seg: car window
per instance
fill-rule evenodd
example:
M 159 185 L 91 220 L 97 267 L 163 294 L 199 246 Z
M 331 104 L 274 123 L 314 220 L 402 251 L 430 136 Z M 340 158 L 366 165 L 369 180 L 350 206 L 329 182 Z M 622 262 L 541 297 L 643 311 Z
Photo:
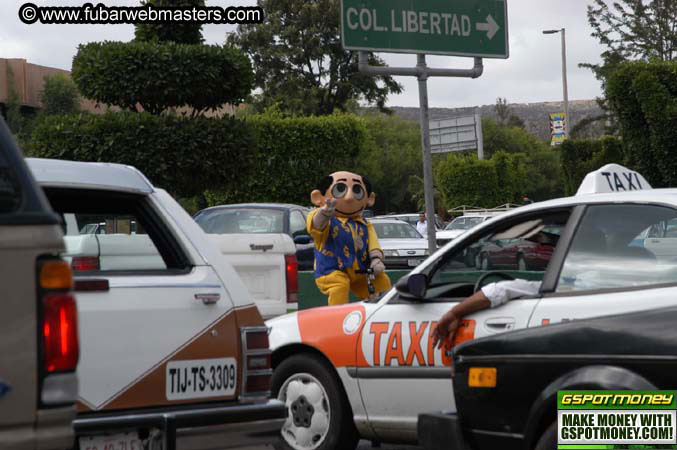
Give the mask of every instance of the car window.
M 455 219 L 449 224 L 447 225 L 446 230 L 467 230 L 483 222 L 484 218 L 480 217 L 460 217 Z
M 21 196 L 21 191 L 14 175 L 10 168 L 0 168 L 0 214 L 4 214 L 11 213 L 17 210 L 20 204 Z
M 75 274 L 100 271 L 113 272 L 124 272 L 165 271 L 169 269 L 185 269 L 188 265 L 186 258 L 179 249 L 172 247 L 170 243 L 175 241 L 166 236 L 168 232 L 143 195 L 123 194 L 101 191 L 92 191 L 76 189 L 54 189 L 46 188 L 45 192 L 49 201 L 56 212 L 62 216 L 65 227 L 64 239 L 66 250 L 61 256 L 71 264 Z
M 379 239 L 405 239 L 409 238 L 414 239 L 421 239 L 423 238 L 414 227 L 406 223 L 384 223 L 372 222 L 372 225 Z
M 213 234 L 250 233 L 284 233 L 284 211 L 275 209 L 257 208 L 223 208 L 204 212 L 195 217 L 196 221 L 206 233 Z
M 674 230 L 677 223 L 677 210 L 661 206 L 641 205 L 599 205 L 588 207 L 577 230 L 563 265 L 556 290 L 558 292 L 581 291 L 630 287 L 677 282 L 677 235 Z
M 468 292 L 468 286 L 472 287 L 481 276 L 489 272 L 501 272 L 512 277 L 530 280 L 542 280 L 559 240 L 560 233 L 566 225 L 569 215 L 569 210 L 536 217 L 532 216 L 527 220 L 517 222 L 513 219 L 506 223 L 505 228 L 495 228 L 469 242 L 467 241 L 442 256 L 438 263 L 431 265 L 428 271 L 428 298 L 449 295 L 449 289 L 458 289 L 459 292 L 450 296 L 469 296 L 473 291 Z M 500 281 L 500 277 L 488 277 L 487 282 Z
M 63 213 L 67 226 L 67 230 L 64 240 L 66 245 L 66 251 L 62 256 L 71 261 L 71 265 L 75 272 L 83 272 L 96 270 L 111 271 L 165 270 L 167 267 L 160 253 L 150 237 L 139 223 L 138 218 L 133 214 L 118 210 L 109 212 L 93 214 L 67 211 Z M 76 223 L 80 230 L 74 233 L 68 228 L 69 223 Z
M 294 210 L 290 214 L 290 231 L 293 237 L 295 237 L 299 235 L 303 235 L 308 234 L 306 227 L 306 221 L 303 215 L 300 211 Z

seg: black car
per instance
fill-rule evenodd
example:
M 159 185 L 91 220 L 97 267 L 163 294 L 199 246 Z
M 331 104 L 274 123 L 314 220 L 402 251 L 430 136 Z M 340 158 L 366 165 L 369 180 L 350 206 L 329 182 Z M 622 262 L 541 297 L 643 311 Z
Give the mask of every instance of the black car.
M 541 450 L 557 448 L 557 390 L 674 390 L 677 386 L 677 306 L 641 312 L 568 322 L 511 332 L 472 341 L 459 346 L 454 351 L 453 381 L 457 413 L 420 414 L 418 425 L 419 439 L 426 449 L 446 447 L 457 450 L 482 449 L 532 449 Z M 469 387 L 470 368 L 495 370 L 495 387 Z
M 200 211 L 194 216 L 194 220 L 199 224 L 206 233 L 215 234 L 242 233 L 281 233 L 288 234 L 294 240 L 299 270 L 312 270 L 314 262 L 314 244 L 306 228 L 306 219 L 310 209 L 299 205 L 278 203 L 245 203 L 211 207 Z

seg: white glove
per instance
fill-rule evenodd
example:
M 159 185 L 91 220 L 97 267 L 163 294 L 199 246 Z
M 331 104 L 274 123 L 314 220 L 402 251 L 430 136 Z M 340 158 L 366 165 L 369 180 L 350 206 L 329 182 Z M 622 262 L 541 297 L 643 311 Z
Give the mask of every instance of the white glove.
M 325 216 L 329 217 L 334 215 L 334 213 L 337 201 L 335 198 L 328 198 L 325 202 L 325 206 L 322 207 L 322 212 Z
M 370 268 L 374 270 L 374 275 L 378 275 L 384 272 L 385 270 L 385 266 L 381 259 L 379 258 L 373 258 L 372 260 L 371 258 Z

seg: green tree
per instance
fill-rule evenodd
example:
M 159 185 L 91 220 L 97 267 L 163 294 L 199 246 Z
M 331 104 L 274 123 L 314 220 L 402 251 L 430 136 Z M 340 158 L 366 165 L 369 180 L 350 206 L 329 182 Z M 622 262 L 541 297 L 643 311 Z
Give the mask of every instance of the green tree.
M 623 63 L 609 78 L 605 93 L 611 108 L 617 116 L 627 162 L 632 167 L 641 172 L 654 187 L 667 187 L 677 185 L 677 126 L 677 61 L 656 61 L 647 63 L 637 61 Z
M 363 119 L 366 126 L 368 138 L 366 146 L 359 156 L 356 171 L 365 175 L 370 179 L 376 193 L 376 202 L 373 209 L 378 213 L 410 211 L 417 208 L 416 203 L 412 196 L 412 192 L 406 182 L 412 176 L 422 173 L 422 156 L 420 138 L 420 128 L 416 122 L 407 121 L 397 117 L 380 114 L 367 114 Z
M 578 66 L 590 68 L 601 82 L 604 90 L 610 76 L 622 62 L 633 60 L 648 61 L 652 59 L 671 61 L 677 57 L 677 3 L 673 0 L 616 0 L 610 3 L 606 0 L 594 0 L 587 8 L 588 22 L 593 29 L 592 36 L 598 39 L 606 48 L 601 55 L 603 61 L 599 64 L 584 63 Z M 610 131 L 615 132 L 615 121 L 604 98 L 597 101 L 607 113 L 599 118 L 613 123 Z
M 202 25 L 199 23 L 162 23 L 158 24 L 138 24 L 135 29 L 135 40 L 143 42 L 172 42 L 182 44 L 200 44 L 205 43 L 202 34 Z M 200 7 L 205 6 L 205 0 L 142 0 L 141 4 L 156 7 Z
M 77 87 L 70 77 L 64 74 L 55 74 L 44 78 L 44 84 L 43 89 L 40 94 L 40 99 L 43 105 L 42 113 L 49 115 L 74 113 L 80 111 L 80 102 L 79 93 Z
M 258 0 L 258 4 L 266 13 L 265 21 L 260 24 L 240 25 L 235 33 L 228 36 L 228 43 L 239 48 L 250 56 L 255 72 L 255 86 L 262 91 L 252 99 L 260 111 L 277 102 L 282 109 L 297 114 L 331 115 L 335 110 L 348 111 L 357 99 L 376 105 L 383 111 L 389 94 L 402 92 L 402 86 L 388 76 L 375 77 L 358 72 L 358 52 L 345 51 L 342 46 L 339 31 L 340 11 L 340 0 Z M 369 62 L 373 65 L 383 65 L 383 61 L 371 54 Z
M 507 102 L 507 99 L 498 97 L 496 101 L 495 110 L 498 117 L 498 122 L 502 125 L 509 127 L 515 127 L 524 129 L 525 125 L 523 121 L 519 116 L 515 115 L 510 107 Z
M 482 119 L 484 146 L 484 151 L 485 157 L 490 158 L 495 152 L 504 151 L 508 153 L 520 153 L 524 152 L 529 153 L 535 151 L 544 150 L 549 147 L 533 135 L 521 128 L 503 125 L 490 118 L 486 117 Z

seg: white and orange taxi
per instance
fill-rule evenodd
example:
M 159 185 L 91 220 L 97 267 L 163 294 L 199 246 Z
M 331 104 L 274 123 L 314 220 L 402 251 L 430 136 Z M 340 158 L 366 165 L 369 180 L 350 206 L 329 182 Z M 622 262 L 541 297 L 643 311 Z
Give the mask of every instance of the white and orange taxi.
M 652 189 L 642 175 L 613 163 L 587 175 L 575 196 L 528 205 L 495 217 L 457 238 L 429 257 L 379 300 L 305 310 L 268 321 L 274 371 L 272 393 L 287 405 L 289 416 L 281 432 L 285 444 L 294 449 L 354 448 L 359 437 L 384 442 L 416 442 L 418 413 L 455 409 L 450 373 L 451 360 L 447 352 L 433 348 L 430 337 L 438 319 L 455 304 L 490 282 L 516 278 L 541 281 L 539 292 L 466 317 L 456 337 L 458 343 L 511 330 L 585 318 L 674 305 L 677 282 L 677 245 L 671 253 L 667 244 L 654 251 L 655 241 L 669 239 L 677 221 L 677 189 Z

